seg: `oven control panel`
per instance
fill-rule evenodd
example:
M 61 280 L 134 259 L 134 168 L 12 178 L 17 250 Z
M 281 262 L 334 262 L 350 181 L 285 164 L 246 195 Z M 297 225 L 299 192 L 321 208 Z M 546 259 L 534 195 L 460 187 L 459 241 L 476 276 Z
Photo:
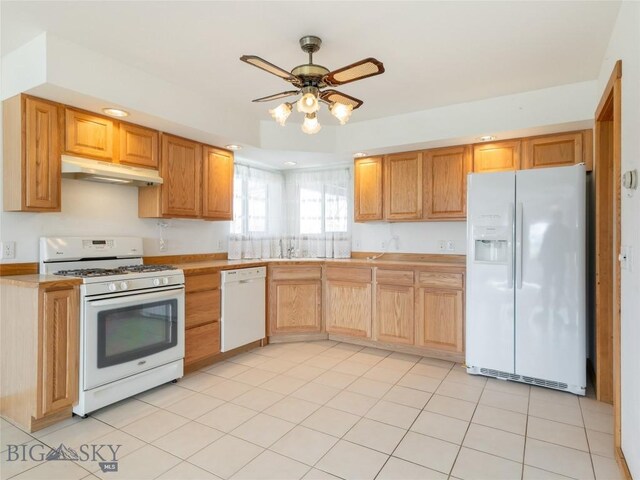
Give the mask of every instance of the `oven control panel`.
M 119 278 L 110 277 L 108 280 L 104 277 L 98 277 L 101 281 L 95 281 L 84 283 L 81 287 L 85 296 L 91 296 L 107 294 L 123 293 L 127 292 L 133 294 L 137 293 L 142 290 L 166 289 L 173 286 L 180 287 L 184 285 L 184 276 L 181 270 L 174 270 L 169 274 L 154 275 L 146 274 L 137 274 L 135 278 L 131 278 L 131 275 L 114 276 Z

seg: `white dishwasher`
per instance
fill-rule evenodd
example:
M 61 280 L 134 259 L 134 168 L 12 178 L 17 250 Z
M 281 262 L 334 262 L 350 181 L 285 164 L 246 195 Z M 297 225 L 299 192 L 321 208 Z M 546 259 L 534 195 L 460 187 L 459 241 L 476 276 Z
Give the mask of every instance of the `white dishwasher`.
M 226 352 L 264 338 L 266 333 L 265 289 L 266 267 L 254 267 L 232 270 L 222 271 L 222 280 L 221 351 Z

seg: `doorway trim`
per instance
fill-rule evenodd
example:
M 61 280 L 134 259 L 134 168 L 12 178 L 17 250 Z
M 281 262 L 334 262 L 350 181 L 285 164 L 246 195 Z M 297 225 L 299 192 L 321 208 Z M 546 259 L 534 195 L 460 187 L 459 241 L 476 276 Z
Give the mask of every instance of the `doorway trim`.
M 614 412 L 614 449 L 616 460 L 625 476 L 632 479 L 621 448 L 621 354 L 620 349 L 621 321 L 621 270 L 619 261 L 621 232 L 621 93 L 622 63 L 619 59 L 615 64 L 595 113 L 595 163 L 594 168 L 596 197 L 595 201 L 596 213 L 595 247 L 596 251 L 596 283 L 595 287 L 596 309 L 596 394 L 598 400 L 613 404 Z

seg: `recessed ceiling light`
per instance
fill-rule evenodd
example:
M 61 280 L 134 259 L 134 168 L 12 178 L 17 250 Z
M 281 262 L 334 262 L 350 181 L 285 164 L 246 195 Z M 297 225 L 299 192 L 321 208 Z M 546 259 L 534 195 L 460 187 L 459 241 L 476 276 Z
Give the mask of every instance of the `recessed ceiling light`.
M 240 145 L 234 144 L 229 144 L 224 147 L 230 150 L 240 150 L 242 147 Z
M 116 117 L 125 117 L 129 116 L 129 112 L 120 109 L 114 108 L 103 108 L 103 112 L 108 115 Z
M 358 152 L 353 155 L 354 158 L 360 158 L 368 156 L 366 152 Z
M 479 139 L 479 140 L 484 142 L 487 141 L 495 140 L 496 138 L 495 136 L 487 135 L 485 136 L 481 136 Z
M 286 161 L 285 160 L 284 165 L 289 166 L 293 166 L 297 165 L 297 162 L 291 161 Z

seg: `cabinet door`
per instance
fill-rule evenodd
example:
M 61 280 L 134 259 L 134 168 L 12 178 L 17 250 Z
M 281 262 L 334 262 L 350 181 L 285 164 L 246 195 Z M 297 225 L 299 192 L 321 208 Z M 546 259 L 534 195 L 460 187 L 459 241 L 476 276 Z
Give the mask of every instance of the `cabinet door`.
M 523 141 L 523 168 L 527 169 L 548 167 L 567 166 L 583 162 L 583 136 L 582 132 L 567 133 L 528 138 Z
M 107 118 L 66 108 L 65 113 L 65 151 L 72 154 L 78 154 L 84 156 L 93 157 L 99 160 L 105 161 L 111 161 L 113 157 L 114 129 L 113 121 Z
M 377 284 L 376 295 L 375 339 L 380 341 L 413 345 L 414 341 L 414 331 L 415 327 L 414 318 L 414 286 L 384 285 Z
M 31 98 L 25 98 L 25 157 L 23 177 L 24 187 L 24 205 L 25 209 L 60 211 L 60 195 L 61 181 L 59 117 L 58 105 Z
M 424 214 L 427 219 L 458 219 L 462 220 L 466 218 L 466 177 L 470 167 L 471 152 L 469 147 L 463 146 L 431 150 L 423 152 L 424 162 L 423 174 L 424 178 Z
M 140 167 L 157 169 L 159 164 L 159 133 L 154 130 L 126 123 L 121 123 L 119 130 L 119 162 L 125 164 Z
M 514 170 L 520 169 L 520 156 L 521 140 L 507 141 L 493 143 L 479 144 L 474 146 L 473 161 L 473 171 L 477 173 L 484 172 L 490 172 Z
M 463 294 L 461 290 L 454 290 L 419 288 L 416 306 L 416 345 L 457 352 L 463 352 L 464 348 L 463 341 Z
M 205 146 L 203 149 L 203 161 L 202 184 L 203 205 L 202 216 L 209 219 L 222 220 L 233 220 L 233 191 L 234 169 L 234 159 L 233 154 L 227 151 Z
M 161 174 L 164 182 L 161 188 L 162 194 L 162 214 L 170 216 L 198 217 L 201 212 L 201 168 L 202 160 L 200 144 L 184 139 L 167 135 L 162 135 Z
M 42 356 L 40 389 L 42 393 L 40 411 L 41 415 L 45 415 L 74 404 L 77 399 L 78 379 L 78 347 L 79 341 L 78 334 L 79 324 L 78 291 L 74 289 L 47 291 L 42 291 L 41 344 Z
M 383 157 L 372 157 L 355 160 L 354 165 L 354 214 L 356 222 L 379 220 L 383 220 Z
M 370 283 L 362 283 L 331 281 L 326 281 L 325 286 L 326 332 L 363 337 L 371 337 L 372 304 L 372 287 Z
M 221 305 L 220 290 L 207 290 L 209 291 L 190 292 L 185 295 L 185 328 L 189 329 L 197 326 L 219 320 L 220 318 Z
M 422 175 L 422 152 L 409 152 L 398 154 L 390 155 L 385 158 L 384 199 L 385 220 L 416 220 L 422 218 L 422 190 L 423 186 Z
M 186 330 L 185 335 L 185 356 L 184 361 L 185 367 L 211 356 L 220 353 L 220 326 L 219 322 L 215 322 Z
M 301 333 L 318 332 L 322 331 L 321 292 L 321 282 L 317 280 L 313 281 L 274 281 L 270 287 L 270 334 L 289 333 Z

